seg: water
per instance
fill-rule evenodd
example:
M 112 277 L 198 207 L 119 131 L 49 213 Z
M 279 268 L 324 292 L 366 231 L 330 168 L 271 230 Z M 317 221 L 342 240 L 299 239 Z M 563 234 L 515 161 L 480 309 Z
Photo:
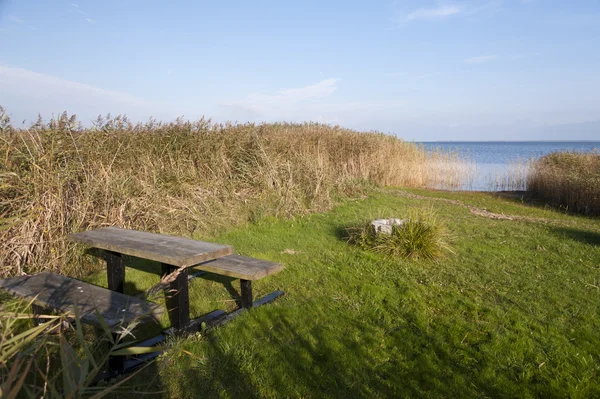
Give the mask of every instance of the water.
M 566 141 L 554 142 L 521 142 L 426 142 L 418 143 L 428 150 L 435 149 L 457 153 L 463 158 L 475 164 L 475 173 L 472 180 L 459 189 L 477 191 L 493 191 L 506 188 L 496 186 L 500 182 L 507 182 L 510 175 L 525 173 L 524 165 L 526 161 L 538 159 L 542 156 L 552 152 L 563 151 L 592 152 L 596 149 L 600 151 L 600 141 L 578 141 L 570 142 Z M 510 187 L 510 189 L 525 189 L 522 187 Z M 522 165 L 519 169 L 518 164 Z

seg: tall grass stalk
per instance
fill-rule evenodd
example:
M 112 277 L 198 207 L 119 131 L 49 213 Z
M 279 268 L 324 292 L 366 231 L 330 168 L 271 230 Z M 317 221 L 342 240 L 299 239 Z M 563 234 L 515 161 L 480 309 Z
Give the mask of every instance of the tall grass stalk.
M 488 186 L 491 191 L 522 191 L 527 189 L 527 182 L 530 174 L 533 169 L 534 163 L 534 159 L 526 159 L 518 158 L 515 160 L 510 161 L 507 170 L 501 172 L 497 170 L 488 177 Z
M 534 197 L 571 211 L 589 215 L 600 215 L 600 155 L 597 151 L 593 153 L 558 152 L 547 155 L 538 160 L 534 165 L 528 180 L 528 192 Z
M 136 326 L 137 322 L 122 326 L 121 331 L 115 338 L 100 315 L 101 333 L 94 341 L 86 336 L 78 314 L 73 314 L 74 328 L 70 331 L 63 330 L 65 325 L 70 325 L 63 316 L 39 315 L 34 317 L 42 319 L 42 323 L 32 325 L 31 320 L 34 316 L 29 312 L 30 303 L 9 301 L 0 306 L 0 397 L 5 398 L 27 397 L 70 398 L 90 397 L 101 398 L 113 391 L 134 376 L 132 375 L 120 380 L 116 384 L 97 387 L 92 386 L 98 376 L 106 367 L 109 357 L 118 354 L 125 355 L 145 353 L 163 350 L 165 347 L 133 348 L 124 340 Z
M 0 108 L 0 152 L 3 160 L 0 167 L 0 275 L 12 275 L 47 270 L 57 270 L 77 275 L 86 271 L 79 261 L 80 253 L 64 239 L 68 233 L 109 225 L 189 236 L 197 233 L 208 234 L 224 227 L 255 220 L 267 215 L 286 216 L 327 209 L 339 198 L 373 185 L 424 186 L 456 185 L 460 179 L 460 169 L 450 174 L 456 159 L 441 153 L 429 154 L 415 145 L 381 133 L 361 133 L 339 127 L 313 123 L 295 124 L 216 124 L 204 119 L 192 122 L 182 120 L 166 123 L 151 121 L 134 125 L 123 116 L 98 118 L 92 128 L 83 128 L 74 117 L 65 113 L 49 123 L 39 121 L 28 128 L 14 128 L 5 112 Z

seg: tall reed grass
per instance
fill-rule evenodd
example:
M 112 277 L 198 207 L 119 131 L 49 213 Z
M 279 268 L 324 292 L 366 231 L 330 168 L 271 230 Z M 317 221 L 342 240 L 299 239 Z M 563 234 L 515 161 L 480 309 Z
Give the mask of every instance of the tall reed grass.
M 600 155 L 597 151 L 593 153 L 561 152 L 551 153 L 541 158 L 535 162 L 533 169 L 529 176 L 527 190 L 534 197 L 571 211 L 588 215 L 600 215 Z
M 533 169 L 535 161 L 532 159 L 526 159 L 518 158 L 509 163 L 507 169 L 503 171 L 496 170 L 487 177 L 489 191 L 522 191 L 526 190 L 529 176 Z
M 74 246 L 64 240 L 68 233 L 110 225 L 181 235 L 208 234 L 224 227 L 256 220 L 268 215 L 287 216 L 328 209 L 339 198 L 355 194 L 369 186 L 380 185 L 435 187 L 457 184 L 461 179 L 459 167 L 453 171 L 451 166 L 455 159 L 444 153 L 429 154 L 415 145 L 381 133 L 361 133 L 339 127 L 313 123 L 235 124 L 216 124 L 209 120 L 141 123 L 132 124 L 124 117 L 99 117 L 91 128 L 83 128 L 74 117 L 65 113 L 48 123 L 39 121 L 26 129 L 12 126 L 6 112 L 0 108 L 0 152 L 3 160 L 0 167 L 0 275 L 30 273 L 46 269 L 62 271 L 77 275 L 86 271 Z

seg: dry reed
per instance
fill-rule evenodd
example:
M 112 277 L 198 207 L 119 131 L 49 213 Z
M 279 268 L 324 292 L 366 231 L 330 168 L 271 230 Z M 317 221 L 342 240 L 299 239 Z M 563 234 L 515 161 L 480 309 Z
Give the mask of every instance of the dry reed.
M 533 169 L 529 176 L 527 190 L 534 197 L 571 211 L 588 215 L 600 215 L 600 155 L 597 151 L 593 153 L 559 152 L 546 155 L 535 162 Z
M 374 185 L 415 186 L 439 187 L 446 181 L 450 186 L 460 181 L 460 167 L 452 173 L 452 156 L 440 153 L 430 154 L 413 144 L 407 143 L 395 137 L 378 133 L 360 133 L 343 128 L 313 123 L 295 124 L 216 124 L 204 119 L 193 122 L 179 120 L 170 123 L 152 122 L 134 125 L 123 116 L 99 118 L 92 128 L 83 128 L 76 120 L 65 113 L 48 124 L 40 121 L 28 128 L 14 128 L 4 110 L 0 108 L 0 153 L 3 159 L 0 170 L 0 276 L 48 270 L 62 271 L 77 275 L 87 272 L 89 265 L 82 266 L 80 250 L 64 239 L 68 233 L 110 225 L 188 236 L 210 234 L 223 228 L 269 216 L 287 216 L 328 209 L 337 200 Z

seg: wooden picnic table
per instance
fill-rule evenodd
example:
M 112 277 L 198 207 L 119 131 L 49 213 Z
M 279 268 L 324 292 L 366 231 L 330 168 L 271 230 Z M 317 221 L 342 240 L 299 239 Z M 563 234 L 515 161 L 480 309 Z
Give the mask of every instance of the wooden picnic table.
M 189 307 L 188 267 L 225 256 L 234 254 L 233 246 L 212 243 L 180 237 L 159 234 L 115 227 L 108 227 L 69 235 L 70 240 L 86 244 L 106 251 L 108 289 L 122 293 L 125 279 L 125 266 L 122 260 L 122 255 L 128 255 L 161 263 L 163 276 L 180 269 L 176 277 L 170 284 L 170 293 L 167 297 L 167 308 L 172 326 L 176 329 L 184 328 L 190 322 Z
M 149 347 L 166 339 L 168 334 L 195 330 L 205 322 L 213 326 L 225 323 L 249 308 L 264 305 L 283 295 L 283 291 L 277 290 L 255 301 L 252 292 L 252 281 L 277 273 L 283 269 L 283 264 L 234 254 L 233 246 L 178 237 L 113 227 L 108 227 L 70 235 L 69 239 L 101 250 L 107 263 L 108 289 L 69 277 L 49 272 L 40 273 L 35 275 L 14 277 L 0 280 L 0 287 L 16 296 L 32 300 L 34 313 L 42 314 L 49 309 L 70 315 L 79 313 L 82 321 L 95 325 L 108 325 L 114 335 L 123 323 L 141 319 L 157 321 L 162 313 L 162 307 L 146 300 L 129 296 L 123 293 L 125 274 L 124 255 L 161 262 L 162 276 L 159 286 L 165 290 L 167 310 L 172 328 L 157 336 L 138 344 L 139 347 Z M 189 279 L 195 275 L 188 275 L 191 266 L 208 273 L 218 274 L 240 279 L 241 305 L 237 310 L 227 313 L 222 310 L 217 310 L 190 321 L 189 306 Z M 109 361 L 109 372 L 117 374 L 135 367 L 157 354 L 151 353 L 127 359 L 123 356 L 110 356 Z
M 70 240 L 104 250 L 107 266 L 108 288 L 122 294 L 125 276 L 125 266 L 122 260 L 122 255 L 128 255 L 159 262 L 162 266 L 162 276 L 172 275 L 176 276 L 168 281 L 167 309 L 172 326 L 177 330 L 183 329 L 190 324 L 189 303 L 189 267 L 194 266 L 198 269 L 211 273 L 219 274 L 240 279 L 241 308 L 253 307 L 252 281 L 283 270 L 283 264 L 233 254 L 235 249 L 229 245 L 205 242 L 186 238 L 113 227 L 109 227 L 69 235 Z M 284 294 L 280 290 L 257 302 L 257 306 Z

